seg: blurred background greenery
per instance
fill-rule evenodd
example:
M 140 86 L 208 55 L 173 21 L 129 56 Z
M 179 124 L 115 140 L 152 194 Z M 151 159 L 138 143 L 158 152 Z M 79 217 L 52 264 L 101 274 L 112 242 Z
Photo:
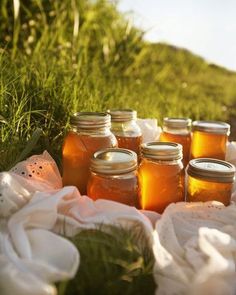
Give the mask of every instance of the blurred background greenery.
M 226 120 L 234 126 L 234 108 L 236 101 L 236 74 L 218 66 L 206 63 L 202 58 L 182 49 L 165 44 L 152 44 L 143 40 L 143 32 L 133 26 L 127 17 L 118 12 L 116 2 L 101 0 L 65 0 L 61 1 L 45 0 L 0 0 L 0 171 L 10 168 L 14 163 L 30 155 L 47 149 L 59 164 L 61 157 L 61 145 L 68 123 L 69 116 L 75 111 L 99 111 L 117 107 L 137 109 L 139 117 L 154 117 L 161 124 L 164 116 L 187 116 L 193 119 L 209 119 Z M 61 294 L 152 294 L 155 287 L 152 277 L 153 258 L 149 247 L 136 236 L 122 231 L 105 237 L 100 231 L 90 232 L 82 232 L 74 241 L 80 250 L 82 265 L 74 281 L 58 286 Z M 95 266 L 93 262 L 96 257 L 100 259 Z

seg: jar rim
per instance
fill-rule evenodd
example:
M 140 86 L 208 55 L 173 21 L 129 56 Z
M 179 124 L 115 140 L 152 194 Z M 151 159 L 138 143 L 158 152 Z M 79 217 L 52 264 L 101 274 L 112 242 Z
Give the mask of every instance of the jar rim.
M 159 160 L 168 161 L 175 160 L 179 160 L 183 158 L 182 147 L 182 145 L 177 143 L 171 142 L 164 142 L 152 141 L 154 142 L 143 143 L 141 146 L 141 153 L 144 158 L 149 158 Z
M 123 174 L 131 172 L 136 170 L 137 166 L 137 157 L 136 153 L 130 150 L 121 148 L 106 148 L 95 152 L 91 160 L 90 170 L 93 172 L 103 174 L 110 175 Z
M 190 176 L 207 180 L 212 181 L 214 181 L 224 183 L 230 183 L 234 181 L 235 175 L 235 167 L 230 163 L 222 160 L 209 158 L 199 158 L 197 159 L 190 160 L 190 161 L 187 167 L 187 172 Z
M 86 129 L 93 130 L 99 128 L 103 128 L 108 127 L 108 129 L 111 125 L 111 116 L 108 114 L 104 112 L 77 112 L 73 114 L 70 119 L 70 123 L 71 125 L 76 127 L 79 129 Z
M 192 124 L 192 131 L 201 131 L 210 133 L 219 134 L 229 135 L 230 131 L 230 125 L 227 123 L 219 121 L 194 121 Z
M 114 122 L 125 122 L 138 119 L 137 118 L 137 111 L 132 109 L 112 109 L 107 111 L 107 113 L 111 115 L 111 121 Z
M 178 129 L 187 128 L 191 126 L 192 120 L 190 118 L 178 117 L 165 117 L 163 121 L 163 126 L 171 128 Z

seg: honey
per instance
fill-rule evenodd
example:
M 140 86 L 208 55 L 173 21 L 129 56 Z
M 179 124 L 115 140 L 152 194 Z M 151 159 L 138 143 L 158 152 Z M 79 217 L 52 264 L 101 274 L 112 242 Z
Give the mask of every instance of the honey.
M 110 131 L 110 115 L 103 113 L 76 113 L 71 119 L 72 130 L 68 132 L 67 136 L 65 138 L 62 150 L 63 158 L 63 185 L 73 185 L 77 187 L 82 195 L 87 193 L 87 184 L 90 172 L 89 169 L 91 157 L 97 150 L 110 147 L 117 147 L 117 142 L 115 136 Z
M 150 142 L 152 143 L 142 144 L 141 148 L 142 154 L 142 160 L 138 170 L 140 191 L 140 198 L 141 208 L 147 210 L 153 210 L 161 214 L 170 203 L 184 201 L 184 169 L 182 161 L 182 146 L 176 143 L 164 142 Z
M 215 159 L 205 158 L 199 159 L 191 160 L 187 169 L 188 177 L 187 200 L 190 202 L 195 202 L 218 201 L 222 203 L 227 206 L 230 202 L 235 173 L 235 169 L 233 165 L 227 162 Z
M 91 172 L 88 184 L 88 196 L 94 200 L 101 199 L 105 199 L 114 201 L 122 203 L 128 205 L 132 206 L 139 207 L 138 200 L 138 190 L 137 163 L 137 157 L 135 153 L 129 150 L 123 149 L 106 149 L 96 152 L 93 157 L 91 161 Z
M 162 132 L 160 137 L 160 141 L 165 142 L 173 142 L 181 144 L 183 148 L 183 163 L 185 167 L 186 167 L 189 161 L 190 156 L 191 134 L 190 129 L 191 123 L 191 119 L 185 118 L 164 118 L 163 127 L 163 132 Z
M 226 150 L 226 145 L 228 140 L 228 136 L 230 131 L 230 125 L 226 123 L 222 122 L 208 121 L 195 121 L 192 128 L 193 130 L 192 140 L 191 147 L 191 159 L 200 158 L 213 158 L 223 160 L 225 160 Z
M 129 109 L 123 109 L 119 110 L 112 110 L 108 111 L 111 116 L 111 120 L 112 124 L 111 128 L 112 132 L 116 137 L 118 142 L 118 147 L 121 148 L 128 149 L 134 151 L 139 157 L 140 155 L 140 146 L 142 142 L 142 135 L 140 127 L 138 126 L 136 122 L 137 116 L 137 112 L 133 110 Z

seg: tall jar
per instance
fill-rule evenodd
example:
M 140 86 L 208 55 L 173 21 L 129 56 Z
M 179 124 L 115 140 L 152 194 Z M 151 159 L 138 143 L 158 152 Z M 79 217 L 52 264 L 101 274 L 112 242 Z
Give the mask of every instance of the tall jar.
M 101 150 L 96 152 L 92 158 L 90 168 L 91 172 L 88 184 L 88 196 L 94 200 L 101 199 L 106 199 L 122 203 L 127 205 L 134 206 L 138 207 L 138 188 L 137 165 L 137 158 L 136 154 L 132 151 L 125 149 L 116 148 L 112 149 L 107 149 Z
M 151 210 L 162 213 L 168 205 L 174 202 L 184 201 L 184 169 L 182 161 L 182 147 L 180 144 L 167 142 L 149 142 L 151 143 L 142 144 L 141 146 L 142 160 L 138 170 L 140 191 L 140 200 L 142 209 Z
M 133 110 L 129 109 L 121 109 L 119 110 L 110 110 L 108 111 L 111 116 L 111 119 L 112 125 L 111 129 L 113 133 L 116 137 L 118 142 L 118 147 L 128 149 L 134 151 L 139 157 L 140 153 L 140 146 L 142 142 L 142 135 L 141 130 L 137 123 L 136 122 L 137 116 L 137 112 Z
M 163 132 L 162 132 L 160 137 L 160 141 L 165 142 L 173 142 L 181 144 L 183 148 L 183 163 L 185 167 L 186 167 L 189 161 L 190 154 L 191 136 L 191 119 L 187 118 L 169 118 L 165 117 L 163 123 Z
M 190 161 L 187 170 L 188 175 L 187 196 L 187 201 L 194 202 L 218 201 L 223 203 L 225 205 L 229 205 L 235 176 L 235 167 L 231 164 L 227 162 L 220 160 L 208 158 L 198 158 Z
M 73 185 L 77 187 L 82 195 L 87 193 L 87 185 L 89 174 L 90 159 L 96 151 L 104 148 L 115 147 L 118 145 L 115 136 L 110 132 L 111 120 L 110 115 L 105 113 L 91 112 L 77 112 L 71 118 L 71 128 L 65 138 L 62 150 L 63 158 L 63 185 Z
M 192 125 L 192 129 L 193 133 L 192 135 L 191 150 L 191 159 L 200 158 L 213 158 L 223 160 L 225 160 L 226 152 L 226 145 L 228 140 L 228 136 L 230 132 L 230 125 L 226 123 L 222 122 L 214 121 L 194 121 Z

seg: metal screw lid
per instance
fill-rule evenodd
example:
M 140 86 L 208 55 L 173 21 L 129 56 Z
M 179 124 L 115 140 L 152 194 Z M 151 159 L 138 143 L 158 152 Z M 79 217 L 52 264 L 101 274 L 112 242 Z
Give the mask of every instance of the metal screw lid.
M 70 121 L 71 125 L 76 127 L 79 129 L 95 129 L 99 128 L 110 127 L 111 125 L 111 117 L 109 114 L 100 112 L 77 112 L 72 115 Z
M 224 183 L 230 183 L 234 181 L 235 175 L 235 168 L 231 163 L 224 161 L 216 159 L 208 158 L 197 158 L 199 159 L 194 159 L 190 161 L 187 170 L 188 175 L 189 175 L 193 177 L 204 179 L 206 180 L 219 182 Z
M 146 158 L 150 158 L 154 159 L 167 161 L 176 160 L 182 159 L 183 155 L 182 152 L 182 145 L 176 143 L 170 142 L 149 142 L 141 145 L 141 152 L 143 157 Z
M 192 120 L 189 118 L 179 118 L 165 117 L 163 121 L 163 126 L 165 127 L 177 129 L 181 129 L 186 128 L 191 126 L 191 124 Z
M 137 166 L 137 157 L 136 153 L 132 151 L 127 149 L 115 148 L 109 148 L 101 150 L 100 150 L 95 153 L 94 154 L 91 160 L 91 163 L 90 168 L 92 172 L 110 175 L 122 174 L 130 172 L 136 170 Z
M 138 119 L 137 118 L 137 112 L 135 110 L 129 109 L 116 109 L 112 110 L 108 110 L 108 112 L 111 116 L 111 121 L 114 122 L 125 122 Z
M 224 122 L 216 121 L 194 121 L 192 125 L 192 130 L 195 131 L 201 131 L 210 133 L 219 134 L 229 135 L 230 131 L 230 125 Z

